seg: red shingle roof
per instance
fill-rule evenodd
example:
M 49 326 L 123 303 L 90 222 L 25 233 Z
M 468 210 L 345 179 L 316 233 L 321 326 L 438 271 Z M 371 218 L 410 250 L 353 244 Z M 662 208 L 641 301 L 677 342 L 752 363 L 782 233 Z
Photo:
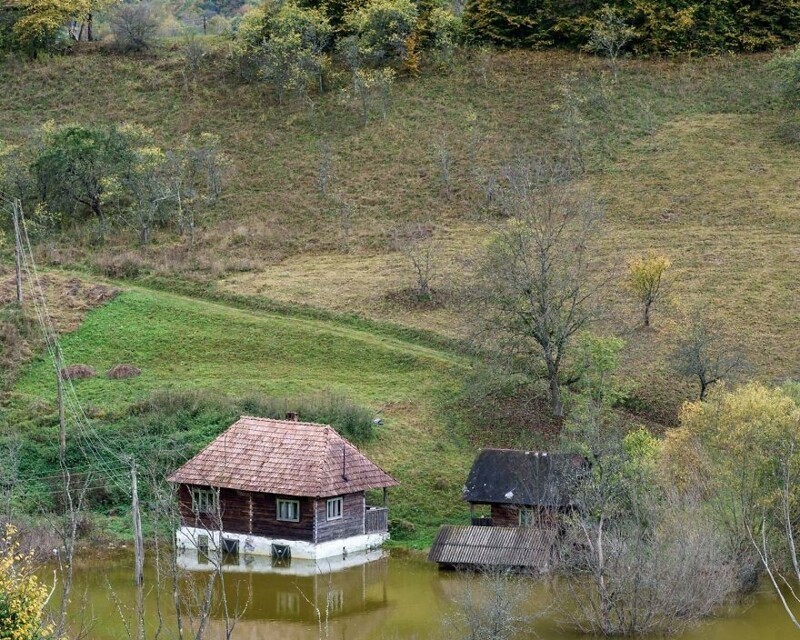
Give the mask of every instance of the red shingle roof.
M 169 482 L 296 496 L 324 497 L 398 485 L 397 481 L 364 456 L 357 448 L 326 425 L 243 416 L 168 478 Z

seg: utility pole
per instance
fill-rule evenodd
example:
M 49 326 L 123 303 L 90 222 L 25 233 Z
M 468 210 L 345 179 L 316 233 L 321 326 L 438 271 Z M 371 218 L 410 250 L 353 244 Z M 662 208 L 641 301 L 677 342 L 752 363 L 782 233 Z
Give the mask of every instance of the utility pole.
M 135 568 L 135 585 L 143 585 L 143 577 L 144 556 L 142 526 L 139 501 L 136 465 L 135 459 L 131 456 L 129 459 L 131 476 L 132 506 L 132 514 L 134 534 Z
M 21 305 L 23 300 L 22 277 L 21 266 L 22 246 L 20 230 L 19 217 L 21 210 L 21 203 L 18 199 L 14 199 L 12 203 L 12 214 L 15 238 L 15 257 L 16 279 L 16 297 L 17 303 Z

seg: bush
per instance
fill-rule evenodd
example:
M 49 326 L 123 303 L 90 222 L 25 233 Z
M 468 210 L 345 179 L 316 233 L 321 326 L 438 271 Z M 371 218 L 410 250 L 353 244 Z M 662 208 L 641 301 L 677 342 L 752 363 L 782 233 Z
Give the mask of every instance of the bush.
M 792 108 L 800 107 L 800 44 L 789 53 L 775 57 L 769 64 L 769 68 L 775 77 L 776 81 L 776 87 L 782 99 L 786 105 Z
M 417 24 L 418 14 L 416 5 L 410 0 L 371 0 L 367 5 L 345 15 L 345 26 L 357 39 L 359 57 L 370 66 L 380 66 L 388 64 L 400 65 L 406 58 L 409 48 L 409 40 Z

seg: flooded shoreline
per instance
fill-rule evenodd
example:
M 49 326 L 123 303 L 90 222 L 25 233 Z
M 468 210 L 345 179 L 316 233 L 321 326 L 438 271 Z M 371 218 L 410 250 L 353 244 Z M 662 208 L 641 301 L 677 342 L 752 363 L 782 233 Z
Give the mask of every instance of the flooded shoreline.
M 478 583 L 476 575 L 442 571 L 412 552 L 377 552 L 355 565 L 331 572 L 296 567 L 294 572 L 268 566 L 264 561 L 247 564 L 243 561 L 225 568 L 225 592 L 230 615 L 228 624 L 236 618 L 230 638 L 237 640 L 261 638 L 296 640 L 317 640 L 321 638 L 341 638 L 349 640 L 439 640 L 458 637 L 458 603 Z M 126 627 L 135 615 L 136 592 L 132 578 L 133 556 L 128 550 L 93 553 L 82 552 L 76 559 L 74 588 L 70 610 L 72 621 L 88 620 L 89 638 L 107 640 L 127 637 Z M 797 633 L 774 595 L 765 586 L 741 604 L 730 606 L 684 635 L 675 636 L 681 640 L 781 640 Z M 530 621 L 520 639 L 576 640 L 587 637 L 568 627 L 557 605 L 553 586 L 558 578 L 520 578 L 525 593 L 522 606 Z M 175 617 L 168 576 L 164 576 L 160 594 L 156 586 L 155 566 L 150 562 L 145 570 L 145 624 L 152 634 L 162 618 L 161 638 L 172 638 Z M 187 603 L 195 602 L 204 587 L 208 571 L 185 571 L 179 590 Z M 225 637 L 227 621 L 217 605 L 209 622 L 209 638 Z M 52 581 L 53 567 L 44 567 L 41 576 Z

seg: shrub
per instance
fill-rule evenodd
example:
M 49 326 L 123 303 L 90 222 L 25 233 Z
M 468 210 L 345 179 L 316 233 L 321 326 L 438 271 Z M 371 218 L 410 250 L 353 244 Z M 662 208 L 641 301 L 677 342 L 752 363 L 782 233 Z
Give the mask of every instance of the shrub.
M 776 81 L 776 86 L 779 94 L 787 106 L 792 107 L 800 107 L 800 45 L 799 45 L 787 54 L 776 56 L 769 64 L 769 68 L 775 77 Z
M 359 57 L 369 65 L 378 66 L 389 64 L 399 65 L 406 59 L 409 39 L 414 31 L 418 17 L 417 6 L 410 0 L 372 0 L 367 4 L 345 16 L 345 26 L 357 39 Z

